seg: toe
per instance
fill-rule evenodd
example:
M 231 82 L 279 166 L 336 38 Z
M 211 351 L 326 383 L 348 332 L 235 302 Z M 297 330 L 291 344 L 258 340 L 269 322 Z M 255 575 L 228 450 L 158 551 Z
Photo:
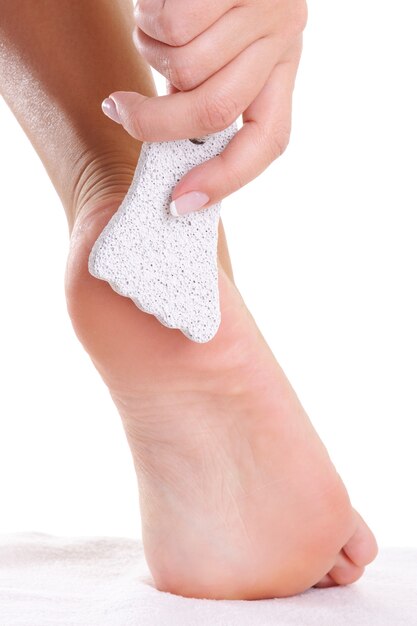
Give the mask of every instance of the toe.
M 359 579 L 364 572 L 364 567 L 358 565 L 352 562 L 342 549 L 336 559 L 335 564 L 332 569 L 328 572 L 328 576 L 338 585 L 347 585 L 352 583 Z
M 319 588 L 326 588 L 336 586 L 337 584 L 329 574 L 326 574 L 319 582 L 314 585 L 314 587 Z
M 365 566 L 374 560 L 378 552 L 378 547 L 375 537 L 372 532 L 358 512 L 354 511 L 357 522 L 356 530 L 340 552 L 337 557 L 333 568 L 313 587 L 324 588 L 339 585 L 346 585 L 354 582 L 362 576 Z
M 378 552 L 378 547 L 375 537 L 372 532 L 358 512 L 355 510 L 355 516 L 357 516 L 357 522 L 358 522 L 356 530 L 344 547 L 343 550 L 347 557 L 355 564 L 360 567 L 363 567 L 374 560 Z
M 364 571 L 364 567 L 359 566 L 352 562 L 342 549 L 337 556 L 333 568 L 313 587 L 324 588 L 340 585 L 347 585 L 353 583 L 361 577 Z

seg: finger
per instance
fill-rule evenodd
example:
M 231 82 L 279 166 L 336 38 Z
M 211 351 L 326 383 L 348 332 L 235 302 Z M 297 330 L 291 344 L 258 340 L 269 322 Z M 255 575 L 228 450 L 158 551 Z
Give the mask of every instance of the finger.
M 266 11 L 264 3 L 257 12 L 263 11 L 262 19 L 254 19 L 252 7 L 245 6 L 233 8 L 223 16 L 213 25 L 198 36 L 185 46 L 174 47 L 153 39 L 137 27 L 133 35 L 133 40 L 138 51 L 147 62 L 180 90 L 187 91 L 195 88 L 235 58 L 252 43 L 264 36 L 272 33 L 273 22 L 270 18 L 270 10 Z M 290 39 L 285 35 L 281 38 L 276 37 L 276 44 L 273 53 L 273 62 L 278 61 L 282 52 L 287 50 L 290 44 Z M 267 22 L 268 30 L 264 29 Z
M 227 128 L 244 111 L 260 92 L 268 78 L 272 68 L 269 62 L 275 41 L 267 37 L 255 42 L 230 63 L 194 90 L 150 98 L 131 92 L 113 92 L 110 97 L 117 110 L 118 120 L 132 136 L 142 141 L 161 141 L 202 136 Z
M 212 25 L 224 14 L 237 4 L 237 0 L 191 0 L 139 0 L 135 6 L 134 15 L 137 26 L 152 38 L 173 46 L 180 46 L 186 44 Z
M 168 80 L 166 82 L 166 89 L 168 94 L 171 94 L 178 93 L 179 90 Z
M 291 127 L 291 103 L 297 64 L 288 62 L 276 66 L 264 88 L 252 104 L 243 114 L 243 125 L 221 154 L 196 167 L 186 174 L 173 190 L 172 199 L 175 204 L 170 207 L 173 214 L 182 214 L 212 205 L 243 186 L 256 177 L 284 152 L 289 140 Z M 194 199 L 200 201 L 200 207 L 197 203 L 193 208 L 189 201 Z M 187 194 L 197 191 L 205 195 L 191 196 Z M 200 200 L 209 198 L 203 205 Z

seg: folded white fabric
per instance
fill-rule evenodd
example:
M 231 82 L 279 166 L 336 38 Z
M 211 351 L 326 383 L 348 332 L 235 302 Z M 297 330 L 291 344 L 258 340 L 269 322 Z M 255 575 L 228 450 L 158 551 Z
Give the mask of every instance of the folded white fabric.
M 298 596 L 290 598 L 256 601 L 220 601 L 188 599 L 157 591 L 153 586 L 139 543 L 127 538 L 64 538 L 35 533 L 19 533 L 0 536 L 0 626 L 176 626 L 335 626 L 417 626 L 417 548 L 384 548 L 361 580 L 351 586 L 326 589 L 311 589 Z

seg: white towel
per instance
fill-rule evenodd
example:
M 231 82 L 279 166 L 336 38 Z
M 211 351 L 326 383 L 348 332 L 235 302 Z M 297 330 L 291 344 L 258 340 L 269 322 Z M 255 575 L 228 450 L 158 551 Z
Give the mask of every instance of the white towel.
M 375 562 L 369 566 L 363 578 L 351 586 L 326 589 L 311 589 L 298 596 L 290 598 L 255 601 L 220 601 L 189 599 L 158 591 L 153 587 L 140 544 L 131 539 L 98 537 L 65 538 L 36 533 L 19 533 L 0 536 L 0 626 L 176 626 L 336 626 L 417 626 L 417 548 L 386 548 L 381 550 Z

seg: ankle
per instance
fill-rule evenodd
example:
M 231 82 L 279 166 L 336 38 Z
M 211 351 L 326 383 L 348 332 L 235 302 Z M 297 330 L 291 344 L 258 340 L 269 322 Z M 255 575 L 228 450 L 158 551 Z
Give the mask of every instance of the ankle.
M 131 146 L 121 149 L 108 148 L 102 149 L 99 153 L 86 157 L 85 161 L 80 168 L 76 181 L 74 189 L 71 194 L 72 200 L 71 205 L 67 211 L 67 215 L 70 232 L 73 230 L 75 223 L 89 215 L 103 208 L 119 205 L 129 189 L 135 170 L 140 151 L 141 144 L 137 143 L 137 150 L 133 150 Z

